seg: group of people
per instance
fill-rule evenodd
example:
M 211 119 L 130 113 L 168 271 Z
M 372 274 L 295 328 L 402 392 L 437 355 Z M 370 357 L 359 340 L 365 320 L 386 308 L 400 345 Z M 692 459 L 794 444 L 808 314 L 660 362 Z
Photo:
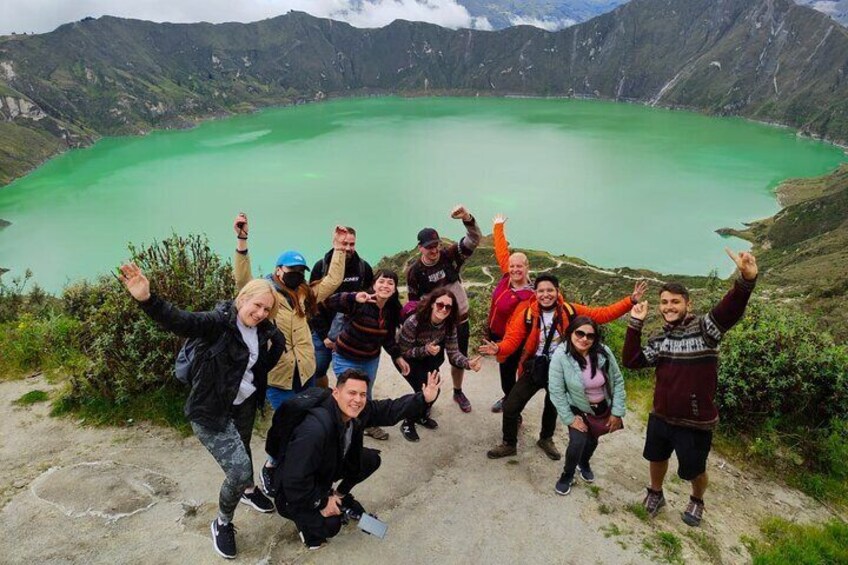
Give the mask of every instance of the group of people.
M 412 443 L 421 440 L 416 426 L 436 430 L 431 408 L 439 396 L 441 364 L 449 360 L 455 404 L 465 413 L 473 409 L 462 388 L 465 370 L 480 371 L 482 355 L 497 356 L 502 394 L 491 409 L 502 414 L 502 441 L 486 453 L 491 460 L 515 455 L 523 408 L 538 391 L 546 391 L 538 446 L 550 460 L 563 459 L 553 439 L 557 415 L 569 431 L 564 467 L 554 491 L 567 496 L 578 474 L 586 483 L 594 480 L 591 460 L 601 435 L 622 429 L 626 398 L 623 377 L 612 351 L 603 343 L 601 325 L 631 313 L 622 358 L 627 368 L 656 367 L 657 382 L 643 456 L 650 462 L 650 483 L 643 505 L 653 517 L 665 504 L 662 487 L 672 451 L 678 456 L 680 478 L 692 482 L 692 495 L 682 518 L 689 525 L 699 525 L 704 509 L 703 496 L 707 485 L 706 462 L 718 417 L 715 405 L 718 345 L 723 335 L 741 318 L 757 277 L 756 261 L 750 253 L 730 254 L 740 275 L 724 299 L 705 316 L 693 316 L 687 288 L 674 282 L 661 286 L 659 310 L 665 326 L 643 346 L 640 334 L 648 311 L 645 282 L 637 281 L 631 294 L 607 306 L 591 307 L 564 300 L 557 277 L 542 271 L 531 280 L 527 255 L 510 251 L 505 232 L 506 217 L 499 215 L 493 221 L 495 255 L 502 274 L 493 291 L 480 355 L 469 356 L 469 303 L 460 270 L 479 244 L 483 233 L 467 208 L 457 205 L 450 216 L 463 222 L 466 234 L 456 243 L 446 244 L 433 227 L 418 232 L 418 254 L 405 269 L 408 303 L 401 305 L 397 272 L 373 268 L 357 254 L 355 229 L 336 226 L 331 250 L 310 269 L 301 252 L 283 251 L 270 275 L 254 279 L 248 247 L 248 216 L 239 213 L 233 224 L 237 242 L 233 268 L 238 294 L 209 312 L 192 313 L 181 310 L 150 291 L 150 283 L 135 264 L 121 266 L 121 280 L 146 314 L 166 330 L 197 340 L 185 412 L 194 432 L 224 471 L 217 516 L 210 525 L 215 552 L 228 559 L 236 556 L 233 516 L 239 501 L 261 512 L 276 512 L 294 522 L 306 547 L 319 548 L 340 530 L 344 515 L 360 516 L 364 510 L 351 494 L 352 487 L 369 477 L 380 465 L 379 451 L 364 446 L 363 435 L 383 441 L 390 435 L 382 428 L 400 423 L 401 436 Z M 317 388 L 329 388 L 329 367 L 337 377 L 334 388 L 316 399 L 277 452 L 269 452 L 260 472 L 261 490 L 255 483 L 250 441 L 256 412 L 268 402 L 281 416 Z M 382 349 L 414 391 L 396 400 L 371 399 Z

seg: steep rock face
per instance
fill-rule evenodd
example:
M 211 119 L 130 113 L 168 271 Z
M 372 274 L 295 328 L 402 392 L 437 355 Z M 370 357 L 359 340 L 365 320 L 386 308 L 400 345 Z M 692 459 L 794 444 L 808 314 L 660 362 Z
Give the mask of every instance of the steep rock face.
M 163 24 L 107 17 L 68 24 L 51 33 L 0 40 L 0 98 L 4 116 L 21 131 L 56 136 L 63 146 L 88 142 L 99 134 L 141 133 L 157 127 L 183 127 L 199 117 L 251 110 L 255 107 L 352 92 L 439 92 L 584 96 L 695 108 L 715 114 L 736 114 L 784 123 L 837 140 L 848 140 L 848 92 L 844 78 L 848 65 L 848 32 L 825 15 L 785 0 L 635 0 L 587 22 L 552 34 L 526 25 L 493 32 L 445 29 L 429 24 L 398 21 L 381 29 L 358 29 L 346 24 L 295 13 L 250 24 Z M 9 163 L 0 150 L 0 182 L 9 177 Z M 6 101 L 10 98 L 25 102 L 26 113 Z M 32 108 L 39 108 L 47 118 L 34 121 Z

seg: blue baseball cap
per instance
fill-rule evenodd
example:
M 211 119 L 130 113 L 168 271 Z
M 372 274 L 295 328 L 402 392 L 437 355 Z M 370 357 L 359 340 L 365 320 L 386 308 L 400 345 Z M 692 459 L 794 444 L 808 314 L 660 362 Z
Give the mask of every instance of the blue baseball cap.
M 276 267 L 295 267 L 299 266 L 304 267 L 307 271 L 310 270 L 303 255 L 297 251 L 291 250 L 287 250 L 279 256 L 276 262 Z

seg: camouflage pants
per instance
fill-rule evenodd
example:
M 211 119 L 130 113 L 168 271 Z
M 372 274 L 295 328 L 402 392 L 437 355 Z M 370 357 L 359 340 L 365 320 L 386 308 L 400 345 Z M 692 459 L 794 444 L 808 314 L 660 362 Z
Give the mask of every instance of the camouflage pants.
M 232 406 L 230 417 L 224 430 L 220 432 L 191 421 L 192 429 L 199 440 L 213 456 L 226 475 L 219 494 L 219 519 L 226 523 L 232 521 L 235 509 L 245 489 L 253 486 L 253 468 L 250 447 L 250 443 L 256 410 L 256 400 L 254 395 L 238 406 Z

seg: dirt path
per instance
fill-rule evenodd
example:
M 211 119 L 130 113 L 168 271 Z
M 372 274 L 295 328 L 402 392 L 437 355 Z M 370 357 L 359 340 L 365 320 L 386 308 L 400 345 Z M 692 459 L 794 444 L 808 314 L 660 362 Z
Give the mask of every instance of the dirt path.
M 420 443 L 406 443 L 395 426 L 388 442 L 365 441 L 383 450 L 383 465 L 375 476 L 357 489 L 357 498 L 389 524 L 388 538 L 380 542 L 350 527 L 319 552 L 304 551 L 292 524 L 275 515 L 261 515 L 241 505 L 236 514 L 240 563 L 434 563 L 633 563 L 657 562 L 658 556 L 643 545 L 660 531 L 671 532 L 682 541 L 683 559 L 689 563 L 749 561 L 739 535 L 755 535 L 758 521 L 773 513 L 804 521 L 825 520 L 827 512 L 802 494 L 748 475 L 714 455 L 710 461 L 711 483 L 704 526 L 692 531 L 678 517 L 687 499 L 686 485 L 674 480 L 667 487 L 668 508 L 652 523 L 643 523 L 626 506 L 641 500 L 647 469 L 640 455 L 645 424 L 628 416 L 626 430 L 603 439 L 595 458 L 596 492 L 579 482 L 568 497 L 559 497 L 552 491 L 562 463 L 549 461 L 535 445 L 543 396 L 535 397 L 526 411 L 517 458 L 487 461 L 485 451 L 499 441 L 500 417 L 488 411 L 500 390 L 495 364 L 488 360 L 481 373 L 468 375 L 465 389 L 475 406 L 472 414 L 462 414 L 450 400 L 448 384 L 433 413 L 442 426 L 436 432 L 420 429 Z M 51 388 L 41 377 L 0 384 L 0 554 L 4 563 L 222 563 L 210 547 L 209 524 L 214 515 L 222 473 L 195 438 L 181 438 L 170 431 L 145 425 L 105 429 L 81 428 L 74 420 L 49 418 L 47 403 L 21 409 L 10 404 L 29 390 Z M 409 386 L 383 361 L 376 389 L 378 397 L 406 394 Z M 263 437 L 256 436 L 253 443 L 254 454 L 262 454 Z M 561 423 L 555 440 L 562 450 L 565 443 Z

